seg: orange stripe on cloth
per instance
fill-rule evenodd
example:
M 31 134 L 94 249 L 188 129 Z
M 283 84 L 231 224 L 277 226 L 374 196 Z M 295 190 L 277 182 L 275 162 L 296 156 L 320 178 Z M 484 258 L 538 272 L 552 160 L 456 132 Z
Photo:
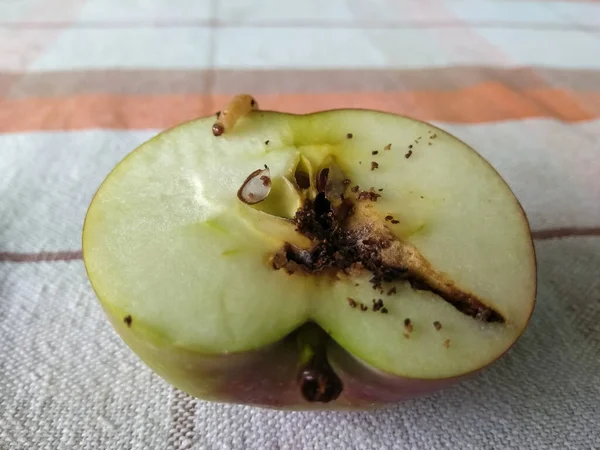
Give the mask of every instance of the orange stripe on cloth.
M 437 121 L 453 123 L 481 123 L 506 120 L 515 120 L 535 117 L 554 118 L 566 122 L 576 122 L 600 118 L 600 92 L 577 93 L 561 89 L 541 88 L 516 92 L 497 82 L 488 82 L 453 91 L 428 91 L 356 93 L 273 94 L 261 95 L 257 99 L 261 108 L 267 110 L 279 110 L 294 113 L 306 113 L 322 110 L 340 108 L 366 108 L 406 115 L 427 121 Z M 74 130 L 94 128 L 129 129 L 166 128 L 196 117 L 213 114 L 231 99 L 231 95 L 140 95 L 134 96 L 103 94 L 70 96 L 62 98 L 34 98 L 18 100 L 0 100 L 0 132 L 17 132 L 43 130 Z

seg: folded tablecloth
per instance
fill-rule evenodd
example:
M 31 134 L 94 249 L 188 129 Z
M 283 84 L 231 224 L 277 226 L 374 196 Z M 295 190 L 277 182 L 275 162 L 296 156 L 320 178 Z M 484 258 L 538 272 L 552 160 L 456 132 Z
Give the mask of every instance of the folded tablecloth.
M 0 8 L 0 449 L 489 449 L 600 449 L 600 2 L 569 1 L 401 0 L 204 1 L 42 0 L 2 0 Z M 252 92 L 264 108 L 303 112 L 336 107 L 378 108 L 431 121 L 471 144 L 499 170 L 524 205 L 534 233 L 539 269 L 539 296 L 530 327 L 510 353 L 475 378 L 440 393 L 375 412 L 355 413 L 283 412 L 203 402 L 176 391 L 140 363 L 107 323 L 85 276 L 80 249 L 82 221 L 94 191 L 113 166 L 134 147 L 167 126 L 218 110 L 233 94 Z

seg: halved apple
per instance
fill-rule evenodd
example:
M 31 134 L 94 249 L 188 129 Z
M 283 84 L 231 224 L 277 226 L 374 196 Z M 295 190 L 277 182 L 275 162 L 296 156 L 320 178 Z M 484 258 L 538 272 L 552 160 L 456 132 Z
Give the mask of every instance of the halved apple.
M 380 406 L 447 386 L 495 361 L 512 346 L 526 327 L 534 306 L 536 287 L 535 257 L 528 223 L 520 205 L 498 173 L 470 147 L 437 127 L 405 117 L 369 110 L 337 110 L 301 115 L 255 110 L 254 102 L 225 127 L 210 116 L 179 125 L 149 140 L 125 158 L 105 180 L 90 205 L 83 232 L 84 259 L 89 278 L 114 328 L 139 357 L 172 385 L 202 399 L 290 409 L 335 408 L 366 408 Z

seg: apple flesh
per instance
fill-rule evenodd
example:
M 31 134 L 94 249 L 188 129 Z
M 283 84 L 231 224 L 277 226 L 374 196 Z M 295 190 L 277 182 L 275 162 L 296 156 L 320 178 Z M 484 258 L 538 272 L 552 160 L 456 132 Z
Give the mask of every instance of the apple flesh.
M 300 115 L 248 109 L 232 129 L 213 134 L 214 117 L 201 118 L 166 131 L 132 151 L 107 177 L 89 207 L 83 234 L 84 261 L 91 282 L 112 325 L 131 349 L 160 376 L 181 390 L 202 399 L 290 409 L 351 409 L 381 406 L 448 386 L 494 362 L 514 344 L 526 327 L 534 306 L 536 285 L 535 257 L 527 220 L 516 198 L 496 171 L 469 146 L 432 125 L 396 115 L 364 110 L 339 110 Z M 265 189 L 252 176 L 263 177 Z

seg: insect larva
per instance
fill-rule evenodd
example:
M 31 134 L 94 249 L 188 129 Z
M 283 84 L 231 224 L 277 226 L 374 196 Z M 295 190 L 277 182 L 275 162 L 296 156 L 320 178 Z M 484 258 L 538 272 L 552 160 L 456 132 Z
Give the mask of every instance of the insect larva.
M 241 94 L 234 97 L 227 106 L 227 108 L 221 111 L 212 127 L 212 131 L 215 136 L 219 136 L 233 128 L 240 117 L 247 116 L 250 112 L 258 109 L 258 104 L 254 98 L 247 94 Z

